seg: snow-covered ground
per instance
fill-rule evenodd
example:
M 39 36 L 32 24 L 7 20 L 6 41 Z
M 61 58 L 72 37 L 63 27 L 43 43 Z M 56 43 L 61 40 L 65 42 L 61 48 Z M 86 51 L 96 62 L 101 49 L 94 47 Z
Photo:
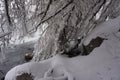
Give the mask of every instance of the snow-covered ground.
M 20 65 L 15 67 L 8 72 L 5 78 L 5 80 L 16 80 L 16 76 L 20 75 L 23 73 L 30 73 L 34 76 L 34 80 L 120 80 L 120 17 L 117 18 L 112 20 L 110 20 L 100 25 L 89 35 L 85 42 L 85 44 L 88 44 L 91 39 L 96 37 L 98 36 L 106 38 L 106 40 L 104 40 L 100 47 L 96 48 L 87 56 L 79 56 L 72 58 L 68 58 L 64 56 L 58 55 L 57 55 L 52 58 L 51 59 L 39 62 L 31 62 Z

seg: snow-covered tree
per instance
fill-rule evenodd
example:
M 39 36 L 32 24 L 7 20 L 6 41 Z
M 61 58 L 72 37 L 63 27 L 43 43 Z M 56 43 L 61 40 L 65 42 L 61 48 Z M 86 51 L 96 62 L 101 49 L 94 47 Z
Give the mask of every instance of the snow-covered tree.
M 17 0 L 1 0 L 1 5 L 2 7 L 0 11 L 1 11 L 0 17 L 1 23 L 0 21 L 1 27 L 0 27 L 2 34 L 4 31 L 4 33 L 0 38 L 7 38 L 8 42 L 10 41 L 13 36 L 18 38 L 18 39 L 27 35 L 31 35 L 39 29 L 41 31 L 40 36 L 41 36 L 36 44 L 34 53 L 35 55 L 33 59 L 38 61 L 44 59 L 46 59 L 57 54 L 66 54 L 70 56 L 75 56 L 79 54 L 84 54 L 82 53 L 86 50 L 83 43 L 86 38 L 89 34 L 96 26 L 105 21 L 111 18 L 114 18 L 120 15 L 120 1 L 118 0 L 21 0 L 23 1 Z M 5 36 L 8 35 L 5 31 L 5 30 L 10 31 L 9 36 Z
M 34 28 L 38 28 L 38 26 L 45 22 L 49 23 L 48 24 L 48 26 L 43 32 L 44 35 L 42 35 L 37 44 L 35 52 L 34 60 L 40 61 L 38 60 L 46 59 L 56 54 L 66 54 L 72 57 L 80 54 L 84 55 L 85 49 L 84 45 L 83 43 L 85 39 L 94 28 L 101 23 L 109 19 L 110 18 L 114 18 L 118 16 L 119 16 L 120 6 L 119 8 L 120 2 L 119 0 L 41 0 L 40 2 L 41 10 L 38 12 L 41 13 L 40 21 L 38 25 Z

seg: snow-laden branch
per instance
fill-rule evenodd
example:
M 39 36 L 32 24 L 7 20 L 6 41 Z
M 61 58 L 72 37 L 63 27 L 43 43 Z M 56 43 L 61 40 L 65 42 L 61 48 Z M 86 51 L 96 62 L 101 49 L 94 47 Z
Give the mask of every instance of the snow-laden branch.
M 0 38 L 2 38 L 7 35 L 11 34 L 11 32 L 5 32 L 7 33 L 0 34 Z
M 33 31 L 34 29 L 38 30 L 36 29 L 43 23 L 53 18 L 65 9 L 74 1 L 72 0 L 70 1 L 64 6 L 54 14 L 47 18 L 42 20 L 42 21 L 39 22 L 39 24 L 29 31 L 29 33 Z M 46 15 L 47 11 L 46 11 L 44 15 Z M 49 3 L 49 5 L 48 8 L 50 5 Z M 44 17 L 43 16 L 43 18 L 44 18 Z

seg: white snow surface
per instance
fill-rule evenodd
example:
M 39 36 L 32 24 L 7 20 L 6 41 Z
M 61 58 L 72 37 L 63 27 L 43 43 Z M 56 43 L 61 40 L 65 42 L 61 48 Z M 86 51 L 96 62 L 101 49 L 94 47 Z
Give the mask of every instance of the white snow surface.
M 111 35 L 115 33 L 117 33 L 120 28 L 120 15 L 118 18 L 114 19 L 110 19 L 107 21 L 97 26 L 90 34 L 87 38 L 85 42 L 83 43 L 86 45 L 90 43 L 88 42 L 92 41 L 90 40 L 97 37 L 98 36 L 102 37 L 107 38 Z M 120 37 L 120 36 L 119 35 L 119 37 Z
M 96 37 L 99 36 L 106 38 L 108 40 L 104 40 L 100 47 L 96 48 L 87 56 L 79 56 L 72 58 L 68 58 L 64 56 L 58 55 L 57 55 L 52 58 L 48 60 L 37 62 L 32 62 L 26 63 L 22 65 L 19 65 L 9 71 L 6 75 L 5 80 L 16 80 L 16 76 L 21 74 L 24 73 L 30 73 L 34 76 L 34 80 L 120 80 L 120 30 L 119 32 L 120 27 L 119 22 L 120 24 L 120 17 L 117 18 L 112 20 L 110 20 L 102 24 L 95 28 L 95 30 L 90 34 L 86 40 L 85 44 L 88 44 L 91 39 Z

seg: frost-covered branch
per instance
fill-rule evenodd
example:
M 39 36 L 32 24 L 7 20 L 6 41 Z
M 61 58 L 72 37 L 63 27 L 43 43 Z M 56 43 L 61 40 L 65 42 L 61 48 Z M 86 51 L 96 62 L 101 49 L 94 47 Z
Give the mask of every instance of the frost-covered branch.
M 8 35 L 12 33 L 10 32 L 5 32 L 7 33 L 0 34 L 0 38 L 4 38 L 3 37 Z
M 30 32 L 35 29 L 37 30 L 38 27 L 43 23 L 53 18 L 62 11 L 70 5 L 73 1 L 74 0 L 69 1 L 65 6 L 64 6 L 54 14 L 51 16 L 45 19 L 44 19 L 41 21 L 40 22 L 36 27 L 29 31 Z M 49 3 L 49 5 L 50 5 L 50 4 Z M 47 11 L 46 12 L 47 14 Z M 46 15 L 46 14 L 45 13 L 45 15 Z

